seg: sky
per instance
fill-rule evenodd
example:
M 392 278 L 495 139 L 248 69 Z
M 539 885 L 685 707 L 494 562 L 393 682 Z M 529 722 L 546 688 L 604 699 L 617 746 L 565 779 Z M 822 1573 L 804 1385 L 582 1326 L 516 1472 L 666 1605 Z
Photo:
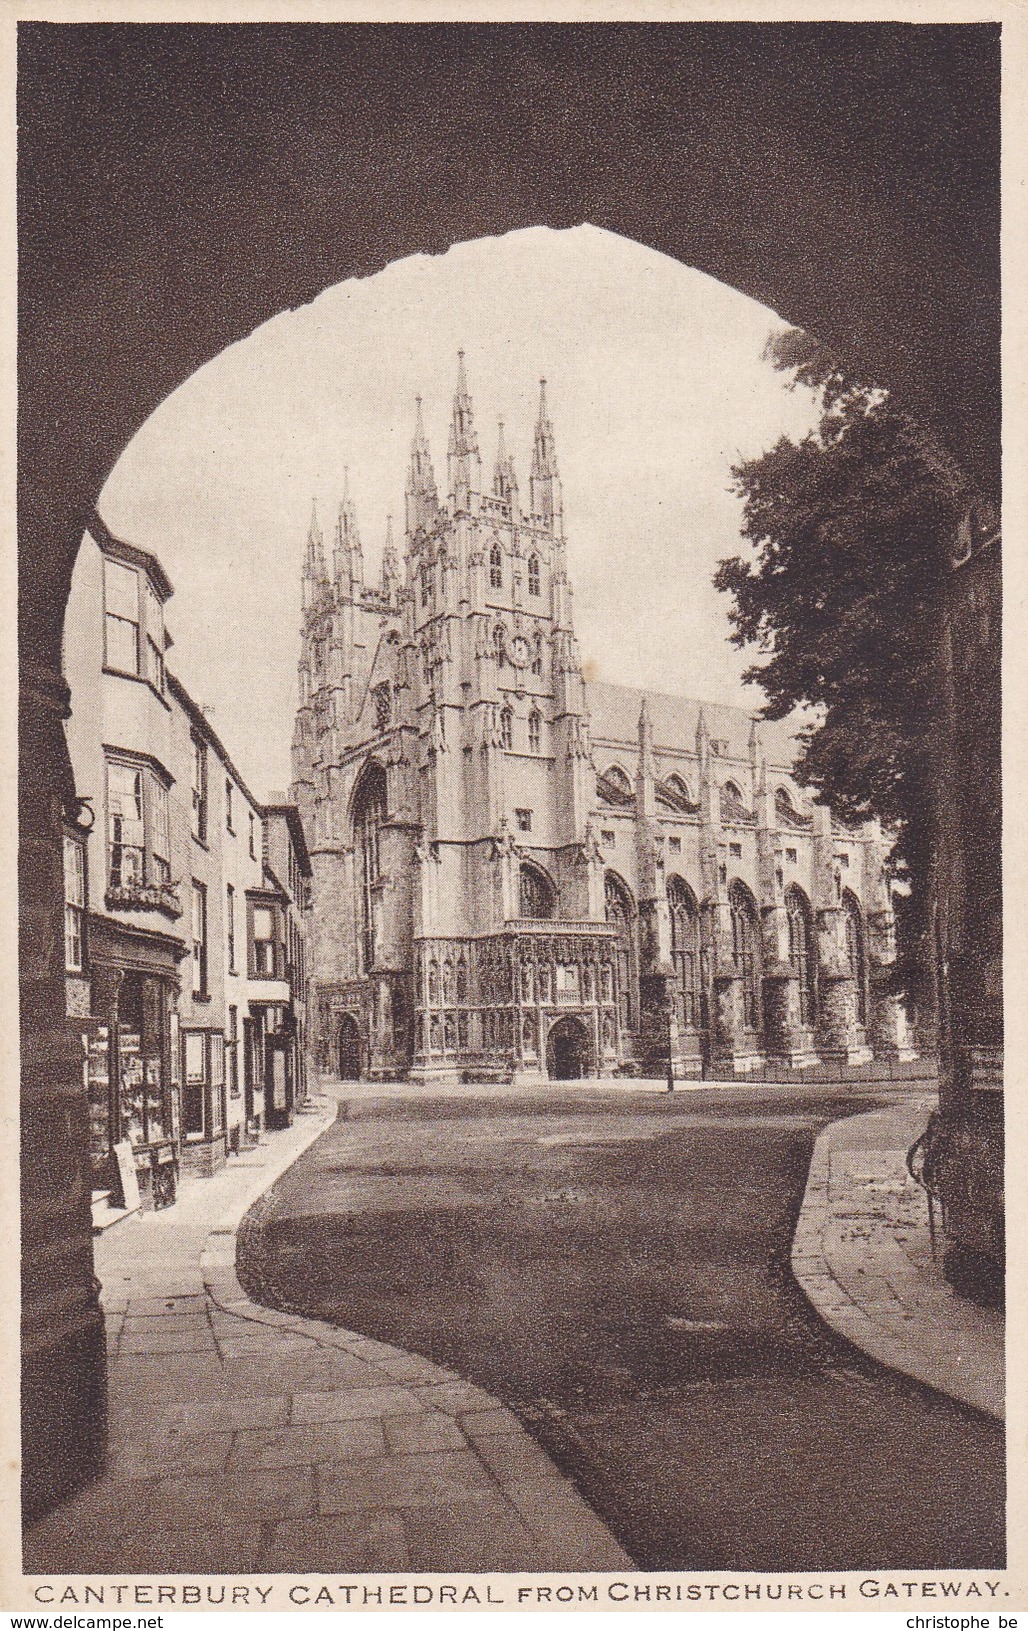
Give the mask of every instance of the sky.
M 811 395 L 788 387 L 762 356 L 769 335 L 785 325 L 775 313 L 710 277 L 630 240 L 587 225 L 563 231 L 533 228 L 395 262 L 374 276 L 336 284 L 299 310 L 282 313 L 208 363 L 167 398 L 127 446 L 103 489 L 99 511 L 114 533 L 158 555 L 176 590 L 168 609 L 171 667 L 201 705 L 257 798 L 287 788 L 299 649 L 301 568 L 313 501 L 329 548 L 347 469 L 370 578 L 378 569 L 388 513 L 402 535 L 405 478 L 416 396 L 421 394 L 438 485 L 445 492 L 446 444 L 459 348 L 464 350 L 485 479 L 491 481 L 499 417 L 525 493 L 540 377 L 544 376 L 562 479 L 576 629 L 588 677 L 757 709 L 763 696 L 740 678 L 751 657 L 728 644 L 727 602 L 710 583 L 719 558 L 740 552 L 741 502 L 731 489 L 731 465 L 808 430 L 816 415 Z

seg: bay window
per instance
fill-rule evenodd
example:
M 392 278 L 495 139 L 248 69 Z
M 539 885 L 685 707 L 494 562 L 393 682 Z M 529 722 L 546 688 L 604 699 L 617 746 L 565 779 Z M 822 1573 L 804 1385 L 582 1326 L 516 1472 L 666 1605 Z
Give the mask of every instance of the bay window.
M 165 687 L 164 651 L 165 647 L 164 611 L 162 601 L 145 572 L 107 556 L 104 561 L 105 666 L 117 672 L 144 679 L 163 695 Z
M 107 792 L 108 906 L 160 910 L 177 917 L 179 909 L 171 885 L 171 857 L 168 785 L 153 765 L 126 758 L 107 759 L 106 772 Z
M 82 973 L 85 963 L 85 931 L 86 897 L 85 847 L 83 841 L 64 835 L 65 941 L 65 970 L 70 973 Z

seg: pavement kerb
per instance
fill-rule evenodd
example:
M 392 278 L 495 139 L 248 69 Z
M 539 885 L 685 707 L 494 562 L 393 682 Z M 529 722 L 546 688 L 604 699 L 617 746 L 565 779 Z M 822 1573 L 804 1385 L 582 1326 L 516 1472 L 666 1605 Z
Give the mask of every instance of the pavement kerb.
M 850 1215 L 831 1197 L 832 1154 L 846 1128 L 846 1152 L 862 1149 L 851 1136 L 860 1123 L 879 1125 L 897 1110 L 870 1111 L 829 1124 L 816 1139 L 791 1251 L 793 1277 L 821 1319 L 841 1336 L 881 1364 L 1003 1421 L 1005 1414 L 1002 1392 L 972 1364 L 966 1376 L 959 1371 L 959 1358 L 946 1353 L 948 1335 L 967 1344 L 966 1330 L 956 1327 L 963 1311 L 956 1295 L 910 1268 L 909 1281 L 922 1281 L 923 1296 L 908 1338 L 885 1320 L 889 1317 L 873 1299 L 872 1288 L 878 1278 L 887 1278 L 886 1258 L 891 1240 L 863 1247 L 861 1263 L 852 1265 L 845 1285 L 833 1268 L 832 1227 Z M 868 1145 L 863 1152 L 884 1162 L 904 1159 L 906 1152 Z M 853 1267 L 868 1278 L 867 1297 L 857 1297 L 853 1291 Z M 912 1121 L 927 1114 L 933 1100 L 909 1105 Z M 924 1346 L 916 1341 L 919 1328 L 927 1334 Z M 951 1327 L 946 1318 L 952 1308 L 954 1322 Z M 916 1125 L 910 1135 L 910 1143 L 918 1135 Z
M 312 1319 L 265 1308 L 249 1299 L 235 1271 L 236 1236 L 248 1211 L 335 1122 L 339 1109 L 324 1102 L 307 1136 L 258 1173 L 255 1183 L 211 1228 L 199 1260 L 207 1296 L 221 1314 L 302 1337 L 322 1348 L 341 1350 L 368 1361 L 383 1371 L 383 1382 L 410 1390 L 421 1411 L 454 1420 L 466 1446 L 510 1508 L 552 1555 L 548 1566 L 588 1572 L 633 1569 L 637 1567 L 599 1516 L 529 1434 L 516 1415 L 491 1394 L 452 1371 L 392 1345 Z M 530 1455 L 539 1471 L 514 1483 L 501 1482 L 488 1457 L 488 1446 L 499 1438 Z

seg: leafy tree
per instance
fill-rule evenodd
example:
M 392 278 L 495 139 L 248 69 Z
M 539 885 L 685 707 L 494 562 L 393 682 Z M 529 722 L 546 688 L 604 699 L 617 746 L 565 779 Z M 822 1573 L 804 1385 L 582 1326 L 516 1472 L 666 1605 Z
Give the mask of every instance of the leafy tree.
M 797 443 L 783 437 L 769 452 L 733 467 L 734 487 L 744 501 L 743 534 L 753 545 L 750 557 L 721 560 L 714 585 L 732 596 L 733 643 L 756 648 L 762 659 L 746 671 L 767 693 L 763 716 L 779 720 L 798 708 L 812 710 L 815 723 L 802 730 L 797 777 L 845 821 L 877 816 L 896 837 L 890 863 L 909 886 L 909 898 L 900 901 L 897 983 L 923 1001 L 928 994 L 925 914 L 932 854 L 935 755 L 942 718 L 936 661 L 947 550 L 972 494 L 967 478 L 931 436 L 895 406 L 886 392 L 853 380 L 815 339 L 791 329 L 769 341 L 767 354 L 777 368 L 820 395 L 818 427 Z

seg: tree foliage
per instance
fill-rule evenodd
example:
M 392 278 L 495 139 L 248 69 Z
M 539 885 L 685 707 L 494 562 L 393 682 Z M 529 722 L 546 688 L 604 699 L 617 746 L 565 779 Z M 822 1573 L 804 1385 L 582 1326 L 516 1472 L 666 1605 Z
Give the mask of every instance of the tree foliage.
M 745 677 L 759 683 L 768 698 L 763 715 L 780 720 L 799 706 L 813 709 L 818 723 L 804 730 L 797 776 L 844 819 L 859 821 L 876 815 L 895 834 L 894 865 L 909 880 L 913 898 L 923 898 L 931 856 L 933 761 L 941 721 L 936 661 L 947 550 L 971 495 L 967 479 L 931 436 L 893 405 L 886 393 L 853 380 L 815 339 L 794 329 L 768 343 L 773 365 L 820 394 L 817 429 L 797 443 L 783 438 L 769 451 L 733 468 L 734 485 L 744 502 L 743 534 L 753 546 L 750 556 L 721 560 L 714 581 L 731 599 L 732 642 L 760 653 Z

